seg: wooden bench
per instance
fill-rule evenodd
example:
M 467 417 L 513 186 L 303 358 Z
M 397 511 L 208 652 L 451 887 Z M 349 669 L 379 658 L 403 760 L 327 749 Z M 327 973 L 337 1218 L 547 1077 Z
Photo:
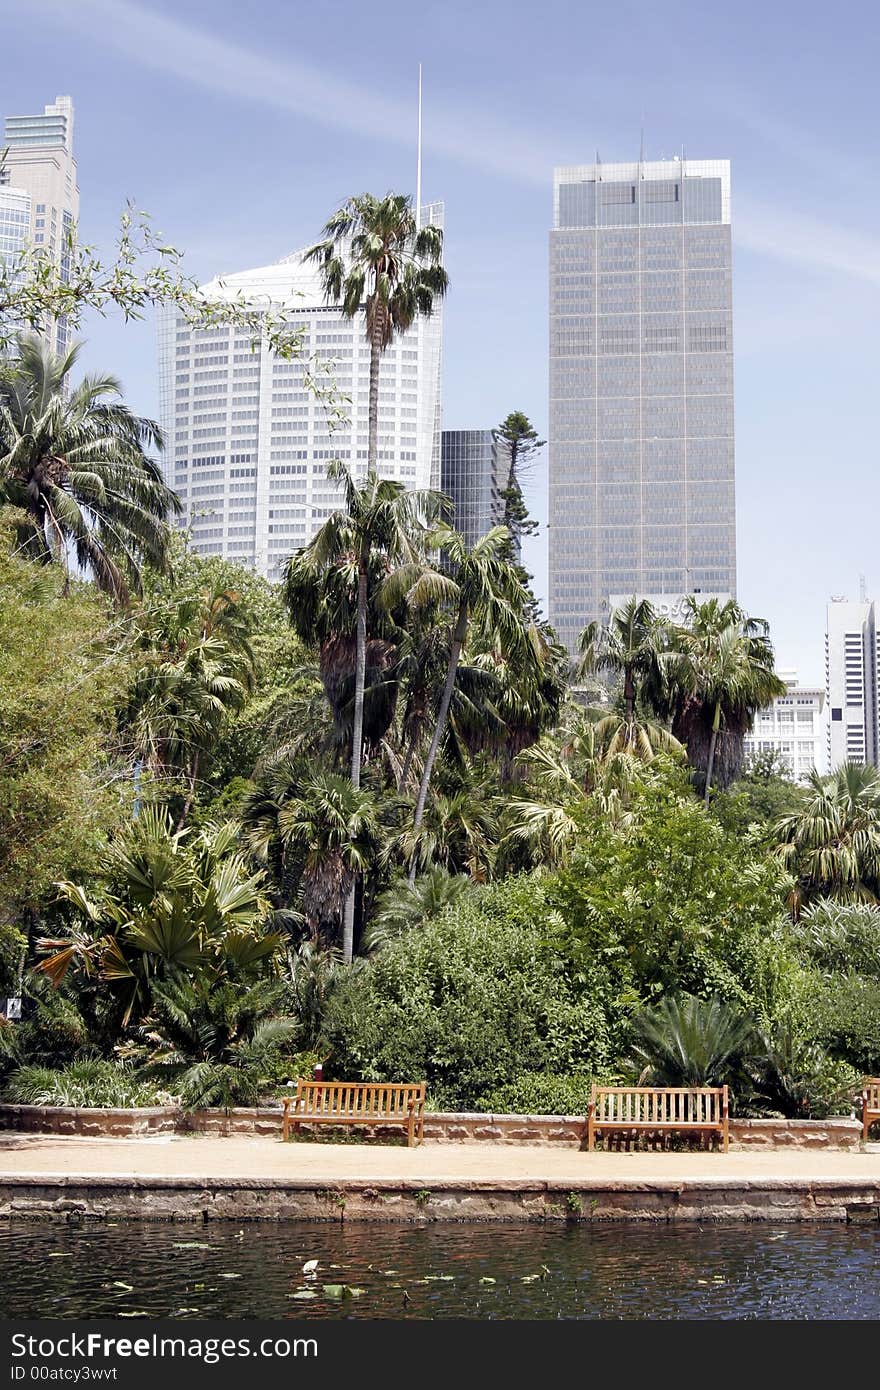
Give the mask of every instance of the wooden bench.
M 685 1133 L 716 1132 L 722 1136 L 724 1152 L 728 1150 L 728 1087 L 666 1087 L 654 1088 L 604 1087 L 593 1084 L 587 1118 L 588 1151 L 593 1151 L 596 1134 L 611 1131 L 676 1131 Z
M 423 1141 L 426 1082 L 411 1084 L 337 1082 L 298 1080 L 296 1096 L 285 1097 L 282 1132 L 283 1141 L 287 1139 L 291 1129 L 297 1133 L 300 1123 L 343 1125 L 399 1125 L 407 1129 L 408 1147 Z
M 865 1078 L 862 1094 L 862 1140 L 867 1143 L 870 1126 L 880 1120 L 880 1077 Z

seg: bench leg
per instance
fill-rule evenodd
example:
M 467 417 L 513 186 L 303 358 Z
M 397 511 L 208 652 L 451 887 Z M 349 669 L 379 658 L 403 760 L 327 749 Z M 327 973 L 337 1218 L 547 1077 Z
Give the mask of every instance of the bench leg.
M 415 1113 L 414 1108 L 410 1108 L 407 1126 L 408 1143 L 408 1147 L 413 1147 L 414 1143 Z
M 594 1117 L 593 1108 L 591 1107 L 588 1113 L 588 1152 L 594 1152 L 595 1131 L 594 1126 Z

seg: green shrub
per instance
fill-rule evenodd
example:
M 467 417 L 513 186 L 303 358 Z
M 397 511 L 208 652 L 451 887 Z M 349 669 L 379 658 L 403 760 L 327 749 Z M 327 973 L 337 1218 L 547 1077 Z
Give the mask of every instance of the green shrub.
M 819 1044 L 803 1037 L 792 1025 L 778 1027 L 774 1034 L 761 1040 L 761 1050 L 749 1067 L 755 1088 L 752 1094 L 744 1094 L 737 1112 L 744 1115 L 781 1116 L 785 1118 L 822 1119 L 834 1115 L 849 1115 L 861 1086 L 861 1074 L 847 1062 L 829 1057 Z
M 19 1066 L 6 1081 L 3 1096 L 7 1103 L 47 1106 L 110 1108 L 136 1108 L 172 1103 L 174 1098 L 151 1083 L 139 1078 L 133 1069 L 117 1062 L 96 1059 L 79 1061 L 59 1070 L 33 1065 Z
M 582 841 L 570 868 L 560 873 L 548 898 L 563 922 L 559 947 L 574 962 L 604 962 L 619 992 L 647 1002 L 662 995 L 685 993 L 719 999 L 747 1010 L 762 1025 L 772 1021 L 788 988 L 787 975 L 795 954 L 786 933 L 783 903 L 788 878 L 751 839 L 728 833 L 698 802 L 673 788 L 642 788 L 629 823 L 617 828 L 598 818 L 584 826 Z
M 615 1008 L 608 990 L 607 972 L 597 965 L 574 972 L 553 941 L 544 880 L 522 875 L 475 891 L 467 901 L 384 948 L 333 1000 L 326 1020 L 333 1072 L 338 1077 L 369 1080 L 427 1080 L 433 1103 L 439 1108 L 466 1109 L 527 1072 L 578 1073 L 605 1069 L 616 1051 Z
M 815 903 L 804 911 L 798 924 L 792 930 L 800 951 L 809 963 L 822 973 L 856 974 L 880 979 L 880 908 L 871 904 L 843 904 L 828 900 Z
M 560 1075 L 544 1072 L 530 1072 L 523 1075 L 480 1098 L 475 1107 L 479 1111 L 503 1114 L 558 1115 L 586 1115 L 593 1077 L 587 1074 Z
M 834 1057 L 848 1063 L 864 1075 L 880 1075 L 880 981 L 871 978 L 863 979 L 856 976 L 843 976 L 827 981 L 817 981 L 819 989 L 814 1007 L 812 1030 L 816 1040 Z

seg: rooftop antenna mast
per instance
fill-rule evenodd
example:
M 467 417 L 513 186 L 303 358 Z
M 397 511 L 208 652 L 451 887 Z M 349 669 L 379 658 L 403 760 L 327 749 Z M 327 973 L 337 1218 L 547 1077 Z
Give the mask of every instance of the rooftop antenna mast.
M 420 62 L 418 72 L 418 122 L 417 145 L 417 166 L 415 218 L 416 222 L 416 231 L 420 230 L 421 224 L 421 190 L 422 150 L 422 66 Z

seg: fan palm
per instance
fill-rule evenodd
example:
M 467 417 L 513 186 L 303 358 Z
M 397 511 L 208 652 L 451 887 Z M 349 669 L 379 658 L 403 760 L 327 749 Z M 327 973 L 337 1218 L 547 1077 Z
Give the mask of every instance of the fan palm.
M 100 977 L 121 990 L 125 1000 L 123 1024 L 148 1003 L 153 980 L 183 973 L 219 978 L 261 973 L 278 949 L 280 938 L 268 929 L 271 910 L 261 873 L 251 874 L 239 849 L 242 828 L 235 822 L 206 827 L 197 834 L 174 830 L 167 808 L 148 806 L 107 852 L 105 870 L 110 886 L 90 895 L 81 885 L 66 881 L 59 882 L 60 897 L 78 912 L 86 927 L 75 928 L 69 939 L 42 940 L 39 947 L 52 953 L 37 967 L 57 985 L 75 963 L 88 973 L 97 968 Z
M 118 603 L 126 602 L 131 587 L 140 592 L 143 564 L 167 572 L 169 551 L 168 517 L 181 511 L 178 497 L 165 485 L 159 468 L 146 451 L 163 447 L 159 425 L 133 414 L 121 400 L 121 386 L 113 376 L 87 376 L 69 392 L 64 386 L 80 352 L 77 345 L 58 356 L 36 334 L 19 336 L 16 357 L 0 372 L 0 498 L 26 513 L 21 539 L 24 551 L 42 562 L 59 561 L 69 570 L 69 555 Z
M 748 617 L 735 600 L 698 602 L 692 595 L 687 600 L 685 625 L 675 632 L 674 649 L 667 662 L 674 712 L 673 731 L 686 743 L 690 764 L 705 771 L 704 801 L 709 801 L 720 739 L 727 734 L 733 744 L 723 780 L 728 782 L 742 764 L 742 736 L 751 728 L 755 713 L 788 688 L 775 673 L 773 655 L 766 620 Z
M 299 879 L 304 917 L 313 940 L 325 946 L 334 945 L 342 922 L 344 906 L 356 875 L 370 865 L 378 847 L 380 831 L 375 801 L 369 792 L 353 787 L 347 778 L 292 759 L 286 767 L 275 768 L 275 796 L 267 798 L 260 786 L 243 808 L 243 818 L 250 831 L 251 844 L 258 853 L 267 854 L 276 840 L 288 862 L 295 868 Z
M 405 932 L 419 926 L 449 908 L 456 907 L 471 890 L 471 881 L 466 875 L 453 873 L 436 863 L 412 883 L 402 879 L 397 881 L 378 898 L 365 938 L 365 945 L 371 950 L 387 945 Z
M 791 903 L 796 917 L 805 902 L 825 897 L 844 902 L 876 902 L 880 893 L 880 773 L 872 766 L 846 762 L 825 778 L 812 771 L 808 780 L 806 801 L 798 811 L 781 819 L 776 826 L 780 858 L 797 877 Z
M 581 657 L 577 669 L 577 677 L 582 679 L 591 674 L 603 673 L 622 679 L 622 712 L 605 716 L 598 734 L 610 753 L 627 752 L 643 761 L 649 761 L 659 752 L 680 752 L 680 744 L 668 730 L 654 720 L 643 718 L 639 712 L 640 697 L 650 698 L 651 693 L 663 687 L 665 662 L 669 636 L 668 624 L 657 615 L 650 602 L 633 596 L 614 611 L 608 625 L 593 621 L 583 631 L 580 638 Z

